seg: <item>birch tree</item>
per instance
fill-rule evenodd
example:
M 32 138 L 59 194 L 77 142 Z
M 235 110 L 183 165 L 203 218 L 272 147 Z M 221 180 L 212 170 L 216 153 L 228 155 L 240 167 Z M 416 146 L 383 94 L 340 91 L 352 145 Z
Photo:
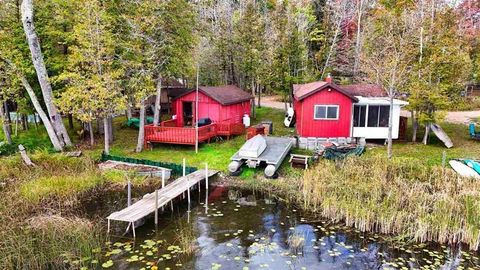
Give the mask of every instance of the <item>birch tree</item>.
M 434 18 L 429 15 L 425 21 L 429 21 L 424 27 L 424 37 L 420 38 L 422 50 L 418 53 L 418 59 L 413 66 L 414 71 L 410 77 L 411 82 L 409 86 L 410 92 L 409 100 L 411 109 L 415 110 L 416 120 L 425 126 L 425 131 L 422 143 L 427 144 L 431 124 L 441 120 L 441 116 L 438 111 L 450 108 L 451 103 L 456 101 L 464 87 L 465 82 L 470 78 L 470 74 L 472 67 L 472 63 L 469 54 L 469 46 L 465 39 L 460 35 L 457 25 L 456 17 L 451 8 L 447 7 L 436 8 L 432 6 L 427 10 L 435 9 Z
M 388 131 L 388 145 L 387 149 L 388 159 L 392 158 L 393 153 L 392 144 L 393 101 L 397 93 L 402 90 L 408 81 L 408 76 L 415 58 L 412 52 L 415 51 L 415 32 L 409 27 L 411 18 L 407 11 L 400 13 L 386 9 L 378 9 L 376 13 L 369 21 L 368 27 L 365 33 L 365 44 L 361 56 L 362 64 L 370 82 L 381 85 L 385 90 L 388 96 L 390 107 Z
M 27 78 L 31 71 L 31 64 L 28 60 L 28 45 L 26 44 L 21 23 L 19 19 L 19 2 L 11 0 L 2 2 L 0 6 L 0 64 L 6 71 L 6 75 L 10 77 L 6 81 L 13 82 L 18 82 L 26 91 L 35 109 L 42 121 L 52 144 L 55 150 L 59 151 L 63 151 L 63 146 L 59 140 L 54 128 L 48 117 L 37 98 L 34 90 L 30 84 Z
M 21 4 L 21 16 L 23 27 L 30 50 L 32 62 L 35 69 L 40 87 L 42 91 L 42 95 L 47 109 L 50 120 L 54 128 L 58 138 L 62 145 L 68 146 L 72 145 L 70 138 L 63 123 L 61 115 L 60 115 L 54 102 L 53 92 L 48 73 L 45 64 L 38 36 L 35 28 L 34 19 L 34 15 L 33 0 L 23 0 Z
M 17 83 L 13 80 L 14 78 L 10 71 L 8 67 L 5 62 L 0 62 L 0 121 L 2 124 L 2 128 L 5 139 L 7 144 L 12 144 L 11 128 L 10 127 L 9 118 L 6 114 L 9 112 L 5 108 L 6 103 L 8 99 L 13 97 L 18 92 L 18 87 Z

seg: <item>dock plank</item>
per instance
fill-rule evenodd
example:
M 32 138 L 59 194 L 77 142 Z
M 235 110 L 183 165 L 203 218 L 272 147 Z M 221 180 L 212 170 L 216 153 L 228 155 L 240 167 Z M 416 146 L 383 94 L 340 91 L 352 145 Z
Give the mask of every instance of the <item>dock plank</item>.
M 162 188 L 158 190 L 158 202 L 157 206 L 160 208 L 164 206 L 187 190 L 205 179 L 206 174 L 205 170 L 198 170 L 188 175 L 181 177 Z M 155 192 L 144 195 L 142 199 L 131 205 L 119 211 L 110 214 L 107 218 L 108 220 L 112 220 L 128 222 L 135 222 L 155 212 Z M 208 176 L 211 177 L 217 174 L 219 171 L 212 170 L 208 170 Z

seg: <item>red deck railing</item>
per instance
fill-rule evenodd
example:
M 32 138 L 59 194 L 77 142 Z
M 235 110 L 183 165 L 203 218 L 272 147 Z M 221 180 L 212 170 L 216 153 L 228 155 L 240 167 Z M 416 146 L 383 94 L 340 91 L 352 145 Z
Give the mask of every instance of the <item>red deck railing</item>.
M 152 143 L 167 143 L 172 144 L 195 145 L 196 132 L 194 127 L 177 127 L 177 123 L 176 120 L 169 120 L 161 123 L 161 125 L 156 127 L 152 125 L 145 125 L 145 145 Z M 230 123 L 228 120 L 204 126 L 198 128 L 198 142 L 209 142 L 211 138 L 218 136 L 224 136 L 229 137 L 233 135 L 240 135 L 244 133 L 245 129 L 244 125 L 241 123 Z
M 226 120 L 221 122 L 217 123 L 218 127 L 217 132 L 219 136 L 226 136 L 228 137 L 236 135 L 240 135 L 244 133 L 245 131 L 245 126 L 241 123 L 231 123 L 230 120 Z

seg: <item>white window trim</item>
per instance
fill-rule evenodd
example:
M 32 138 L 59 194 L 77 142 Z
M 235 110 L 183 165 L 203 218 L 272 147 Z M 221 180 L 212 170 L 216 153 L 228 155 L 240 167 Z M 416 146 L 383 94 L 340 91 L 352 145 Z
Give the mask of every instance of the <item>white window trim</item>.
M 341 106 L 337 105 L 317 104 L 319 105 L 314 105 L 314 120 L 321 120 L 334 121 L 339 120 L 339 111 L 340 107 Z M 336 107 L 337 109 L 336 118 L 318 118 L 315 116 L 316 114 L 317 107 L 326 107 L 326 117 L 328 114 L 328 107 Z

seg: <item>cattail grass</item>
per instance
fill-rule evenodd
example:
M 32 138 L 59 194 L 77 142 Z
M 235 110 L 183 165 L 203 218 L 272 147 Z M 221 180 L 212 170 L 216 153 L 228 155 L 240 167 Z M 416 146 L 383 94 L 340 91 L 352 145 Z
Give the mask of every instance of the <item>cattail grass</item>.
M 466 243 L 472 249 L 478 249 L 480 242 L 480 181 L 473 179 L 461 178 L 452 170 L 439 167 L 429 167 L 415 161 L 406 159 L 395 159 L 388 161 L 380 157 L 364 157 L 360 158 L 349 158 L 339 163 L 327 162 L 322 162 L 310 170 L 306 171 L 302 179 L 300 189 L 302 196 L 299 197 L 305 208 L 318 212 L 322 215 L 335 221 L 341 221 L 362 231 L 376 232 L 386 234 L 405 235 L 419 242 L 432 241 L 449 244 Z
M 177 224 L 177 229 L 176 234 L 175 241 L 178 245 L 182 251 L 182 253 L 188 256 L 194 255 L 198 250 L 197 240 L 197 236 L 194 224 L 185 222 L 187 221 L 180 220 Z

